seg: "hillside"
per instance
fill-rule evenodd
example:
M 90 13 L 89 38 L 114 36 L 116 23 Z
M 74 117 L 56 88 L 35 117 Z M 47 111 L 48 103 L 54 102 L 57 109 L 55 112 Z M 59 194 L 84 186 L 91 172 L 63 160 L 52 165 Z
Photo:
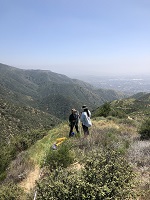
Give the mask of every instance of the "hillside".
M 111 116 L 123 118 L 126 117 L 132 118 L 141 121 L 142 119 L 142 121 L 150 117 L 150 93 L 138 93 L 135 95 L 131 96 L 131 97 L 119 100 L 115 100 L 109 103 L 108 105 L 99 107 L 100 108 L 95 109 L 93 114 L 96 116 L 103 116 L 104 113 L 107 112 L 107 115 L 111 115 Z
M 121 100 L 118 102 L 114 101 L 110 103 L 112 110 L 112 108 L 120 114 L 113 116 L 111 111 L 107 117 L 99 116 L 93 116 L 92 121 L 93 125 L 90 129 L 90 134 L 88 138 L 84 138 L 82 128 L 80 123 L 80 134 L 72 138 L 67 138 L 66 142 L 62 143 L 57 150 L 52 150 L 52 146 L 56 141 L 57 138 L 67 137 L 69 129 L 68 123 L 61 124 L 47 132 L 49 133 L 29 148 L 25 152 L 21 152 L 11 164 L 7 173 L 7 177 L 6 182 L 3 187 L 0 191 L 5 195 L 7 191 L 7 197 L 11 197 L 10 191 L 14 191 L 14 195 L 17 195 L 17 200 L 23 200 L 32 199 L 36 196 L 36 200 L 46 199 L 50 199 L 53 197 L 63 199 L 72 198 L 74 200 L 80 197 L 80 199 L 86 199 L 88 194 L 89 199 L 105 199 L 109 198 L 114 199 L 125 199 L 148 200 L 150 192 L 149 187 L 150 186 L 149 177 L 150 141 L 141 141 L 139 138 L 138 130 L 142 123 L 142 121 L 148 117 L 145 113 L 145 107 L 149 102 L 149 94 L 143 94 L 143 96 L 137 94 L 136 96 L 140 98 L 140 102 L 133 98 Z M 13 187 L 9 188 L 9 193 L 7 190 L 8 186 L 7 181 L 13 181 Z M 124 114 L 120 115 L 121 107 L 122 106 Z M 98 198 L 95 198 L 94 194 L 98 194 Z M 136 115 L 140 112 L 141 113 L 137 118 Z M 145 106 L 140 107 L 141 103 Z M 136 111 L 132 109 L 136 107 Z M 14 190 L 15 186 L 18 190 Z
M 1 137 L 3 134 L 7 138 L 15 135 L 20 134 L 23 132 L 27 132 L 28 130 L 35 129 L 49 129 L 61 122 L 60 120 L 52 115 L 49 114 L 33 108 L 31 107 L 19 106 L 6 101 L 4 99 L 0 99 L 0 117 Z
M 74 107 L 79 110 L 83 104 L 86 104 L 92 109 L 102 104 L 106 101 L 112 101 L 112 100 L 124 97 L 124 95 L 120 93 L 116 92 L 112 90 L 106 90 L 100 89 L 98 90 L 89 84 L 75 79 L 71 79 L 64 75 L 45 70 L 24 70 L 2 64 L 0 64 L 0 97 L 16 104 L 20 104 L 33 107 L 49 113 L 63 119 L 67 119 L 71 108 Z
M 31 107 L 24 106 L 20 106 L 7 101 L 4 99 L 0 98 L 0 146 L 1 150 L 0 155 L 0 178 L 4 176 L 3 171 L 4 173 L 7 166 L 8 166 L 11 160 L 15 158 L 17 154 L 24 150 L 25 150 L 35 143 L 36 141 L 40 139 L 44 136 L 47 135 L 47 130 L 49 130 L 61 122 L 61 120 L 49 114 Z

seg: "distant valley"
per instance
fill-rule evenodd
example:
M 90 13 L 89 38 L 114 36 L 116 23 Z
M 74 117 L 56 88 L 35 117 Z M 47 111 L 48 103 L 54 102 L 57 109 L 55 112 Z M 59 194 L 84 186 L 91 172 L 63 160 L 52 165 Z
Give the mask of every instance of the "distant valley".
M 97 88 L 110 89 L 118 91 L 120 91 L 127 94 L 128 95 L 137 94 L 135 93 L 144 92 L 149 93 L 150 91 L 150 75 L 131 75 L 127 76 L 78 76 L 75 77 L 78 78 L 89 83 L 95 87 Z

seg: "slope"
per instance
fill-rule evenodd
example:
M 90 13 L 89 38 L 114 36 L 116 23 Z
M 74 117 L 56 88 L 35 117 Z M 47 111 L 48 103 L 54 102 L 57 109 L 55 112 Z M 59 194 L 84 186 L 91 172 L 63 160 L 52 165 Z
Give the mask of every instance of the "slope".
M 64 75 L 55 73 L 47 70 L 25 70 L 19 69 L 2 64 L 0 64 L 0 96 L 12 102 L 30 106 L 44 111 L 54 115 L 57 117 L 60 117 L 65 120 L 68 116 L 72 107 L 76 107 L 76 109 L 80 110 L 82 104 L 86 104 L 92 109 L 102 104 L 106 101 L 112 101 L 112 100 L 124 97 L 125 96 L 114 91 L 106 90 L 97 90 L 87 83 L 74 79 L 72 79 Z
M 12 159 L 14 159 L 17 154 L 22 151 L 25 150 L 32 145 L 39 139 L 40 139 L 45 135 L 47 134 L 47 130 L 49 130 L 61 122 L 61 120 L 49 114 L 31 107 L 21 106 L 17 105 L 0 98 L 0 128 L 1 126 L 0 133 L 0 145 L 1 149 L 0 154 L 0 178 L 1 176 Z
M 142 121 L 150 117 L 150 93 L 144 94 L 146 93 L 138 93 L 135 95 L 131 96 L 131 97 L 119 100 L 115 100 L 107 104 L 105 104 L 101 106 L 94 110 L 93 114 L 96 116 L 104 116 L 105 114 L 110 116 L 124 118 L 131 117 L 129 118 L 134 118 L 137 120 Z
M 148 188 L 149 184 L 149 161 L 150 141 L 140 141 L 139 136 L 137 130 L 143 119 L 143 115 L 142 111 L 145 112 L 145 110 L 140 107 L 136 111 L 127 108 L 133 107 L 134 108 L 133 104 L 137 102 L 136 106 L 141 103 L 135 100 L 129 98 L 117 102 L 115 101 L 111 103 L 114 109 L 120 109 L 121 105 L 126 115 L 117 117 L 108 116 L 107 118 L 101 117 L 97 117 L 92 119 L 93 125 L 90 130 L 90 136 L 84 139 L 82 131 L 81 133 L 81 137 L 75 137 L 67 140 L 67 146 L 70 147 L 69 152 L 72 151 L 71 156 L 75 156 L 74 163 L 67 168 L 69 170 L 78 165 L 78 169 L 82 169 L 83 164 L 90 155 L 92 156 L 91 165 L 94 161 L 94 152 L 102 149 L 106 152 L 108 152 L 106 159 L 102 159 L 100 163 L 103 164 L 110 158 L 115 159 L 110 163 L 109 167 L 104 165 L 105 172 L 104 175 L 107 173 L 107 169 L 110 170 L 107 175 L 113 174 L 112 170 L 115 170 L 114 173 L 117 173 L 117 180 L 119 180 L 122 174 L 127 172 L 128 168 L 124 169 L 125 166 L 121 166 L 121 173 L 119 173 L 119 165 L 121 162 L 117 164 L 115 161 L 116 157 L 109 156 L 116 148 L 122 158 L 125 156 L 126 161 L 129 162 L 127 166 L 132 165 L 133 169 L 137 173 L 135 179 L 133 179 L 133 183 L 139 182 L 139 185 L 136 186 L 132 192 L 141 192 L 138 194 L 142 200 L 148 200 L 149 194 Z M 49 186 L 49 182 L 47 182 L 51 176 L 52 171 L 48 172 L 50 168 L 50 162 L 48 166 L 47 165 L 46 171 L 42 170 L 42 175 L 39 168 L 45 166 L 48 153 L 54 153 L 54 156 L 51 156 L 51 161 L 53 158 L 57 162 L 59 157 L 55 155 L 56 151 L 52 151 L 52 146 L 55 142 L 57 137 L 65 137 L 68 133 L 69 129 L 68 124 L 64 123 L 59 125 L 55 128 L 49 131 L 48 135 L 43 138 L 37 142 L 26 151 L 21 153 L 21 157 L 26 157 L 19 162 L 20 157 L 19 156 L 17 157 L 18 161 L 13 162 L 9 168 L 9 173 L 8 180 L 19 176 L 17 175 L 23 174 L 23 180 L 19 180 L 16 178 L 18 185 L 21 187 L 33 197 L 33 193 L 32 192 L 35 186 L 35 181 L 39 180 L 39 175 L 41 173 L 39 185 L 42 182 L 40 186 L 40 191 L 43 191 L 44 195 L 44 188 Z M 141 114 L 136 118 L 128 119 L 128 114 L 132 115 L 132 112 L 135 117 L 140 110 Z M 143 101 L 148 101 L 150 95 L 146 94 L 146 96 L 143 96 Z M 57 184 L 61 183 L 62 188 L 63 186 L 63 182 L 57 178 Z M 65 159 L 61 158 L 61 162 L 66 160 L 68 156 L 64 156 Z M 29 165 L 29 161 L 33 165 L 30 169 Z M 74 175 L 78 175 L 76 167 Z M 95 172 L 96 168 L 94 168 L 93 173 Z M 55 181 L 51 180 L 55 185 Z M 113 179 L 111 177 L 108 181 Z M 67 153 L 65 150 L 63 153 Z M 76 183 L 79 184 L 80 181 Z M 47 187 L 46 190 L 49 191 Z M 63 172 L 66 174 L 66 171 Z M 57 172 L 59 173 L 59 169 Z M 103 177 L 107 178 L 106 176 Z

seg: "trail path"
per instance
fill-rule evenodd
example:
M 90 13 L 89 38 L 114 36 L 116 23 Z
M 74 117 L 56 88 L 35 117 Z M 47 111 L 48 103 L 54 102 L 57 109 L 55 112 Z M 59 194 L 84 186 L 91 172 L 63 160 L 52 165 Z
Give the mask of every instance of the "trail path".
M 27 177 L 21 182 L 20 182 L 19 186 L 26 192 L 28 193 L 35 187 L 35 183 L 37 179 L 38 181 L 40 174 L 40 168 L 38 166 L 34 166 L 36 167 L 30 172 L 29 173 Z

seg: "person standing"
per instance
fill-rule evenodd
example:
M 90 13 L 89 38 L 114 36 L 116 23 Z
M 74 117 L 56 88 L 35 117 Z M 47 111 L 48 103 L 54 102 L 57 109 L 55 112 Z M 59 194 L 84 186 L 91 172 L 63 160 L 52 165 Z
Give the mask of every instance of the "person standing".
M 83 112 L 81 114 L 80 119 L 82 123 L 82 126 L 84 134 L 85 137 L 89 135 L 89 127 L 93 126 L 92 125 L 91 118 L 90 120 L 91 116 L 91 113 L 86 105 L 84 105 L 82 106 Z
M 78 126 L 79 116 L 76 110 L 74 109 L 72 109 L 71 112 L 72 112 L 69 117 L 69 121 L 70 125 L 69 123 L 70 128 L 69 137 L 73 136 L 72 135 L 73 130 L 74 126 L 77 132 L 78 133 L 79 133 Z

